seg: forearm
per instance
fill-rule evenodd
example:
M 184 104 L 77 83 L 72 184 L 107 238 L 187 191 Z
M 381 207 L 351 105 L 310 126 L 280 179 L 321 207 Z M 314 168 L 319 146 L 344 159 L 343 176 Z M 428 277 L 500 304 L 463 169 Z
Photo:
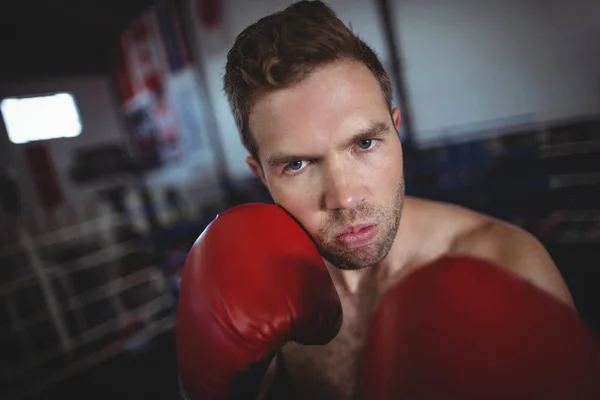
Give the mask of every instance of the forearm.
M 278 352 L 274 358 L 267 371 L 261 385 L 261 389 L 257 400 L 280 400 L 287 399 L 294 400 L 295 398 L 288 368 L 281 352 Z

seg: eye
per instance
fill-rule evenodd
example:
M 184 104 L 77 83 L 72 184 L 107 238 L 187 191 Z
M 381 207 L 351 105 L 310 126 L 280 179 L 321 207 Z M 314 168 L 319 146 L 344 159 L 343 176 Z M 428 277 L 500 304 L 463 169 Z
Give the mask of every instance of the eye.
M 368 150 L 372 149 L 375 145 L 376 144 L 376 140 L 370 139 L 363 139 L 358 142 L 358 147 L 362 150 Z
M 302 170 L 306 167 L 307 163 L 307 161 L 301 160 L 297 160 L 299 161 L 294 161 L 286 165 L 284 172 L 291 172 L 292 174 L 298 172 Z

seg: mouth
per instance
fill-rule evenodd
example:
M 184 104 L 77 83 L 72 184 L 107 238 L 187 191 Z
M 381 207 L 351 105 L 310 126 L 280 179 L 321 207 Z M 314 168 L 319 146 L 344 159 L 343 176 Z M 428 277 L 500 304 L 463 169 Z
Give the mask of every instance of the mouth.
M 342 246 L 349 248 L 355 248 L 364 246 L 368 244 L 373 240 L 376 235 L 377 231 L 377 225 L 357 225 L 347 229 L 337 236 L 336 239 Z

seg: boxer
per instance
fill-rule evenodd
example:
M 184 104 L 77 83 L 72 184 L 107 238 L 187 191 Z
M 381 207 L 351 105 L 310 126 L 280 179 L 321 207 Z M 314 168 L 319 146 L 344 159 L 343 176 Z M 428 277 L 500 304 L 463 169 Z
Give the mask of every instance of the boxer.
M 196 243 L 188 258 L 182 282 L 178 328 L 178 351 L 182 384 L 189 398 L 277 398 L 318 399 L 349 399 L 358 396 L 363 378 L 362 359 L 372 317 L 386 294 L 396 292 L 408 278 L 447 257 L 471 257 L 498 265 L 506 275 L 535 289 L 537 295 L 549 298 L 552 305 L 576 315 L 568 288 L 544 247 L 529 233 L 512 225 L 458 206 L 405 196 L 402 148 L 398 133 L 401 122 L 400 110 L 392 107 L 392 90 L 388 76 L 376 54 L 335 16 L 334 12 L 320 1 L 302 1 L 256 22 L 240 33 L 228 55 L 223 84 L 244 144 L 249 153 L 247 164 L 266 186 L 277 205 L 264 208 L 245 207 L 218 217 Z M 410 298 L 410 310 L 416 314 L 428 304 L 427 289 Z M 411 338 L 429 334 L 415 325 Z M 301 236 L 298 229 L 309 238 L 317 252 Z M 553 328 L 559 319 L 547 321 L 545 327 Z M 288 217 L 298 225 L 282 222 Z
M 468 256 L 446 255 L 415 269 L 387 291 L 378 304 L 374 318 L 362 320 L 367 332 L 364 348 L 355 354 L 362 361 L 354 378 L 359 399 L 379 400 L 399 398 L 418 399 L 597 399 L 600 395 L 600 361 L 595 337 L 570 306 L 491 262 Z M 343 309 L 336 288 L 317 248 L 299 224 L 278 205 L 251 204 L 233 208 L 217 217 L 195 243 L 186 262 L 181 286 L 177 332 L 178 363 L 184 389 L 189 399 L 294 399 L 309 391 L 289 381 L 285 368 L 275 365 L 272 373 L 267 373 L 267 366 L 278 358 L 277 353 L 291 345 L 324 350 L 328 356 L 322 359 L 331 369 L 321 381 L 322 386 L 342 367 L 345 355 L 331 353 L 332 345 L 342 334 Z M 312 388 L 318 397 L 343 398 L 334 386 Z

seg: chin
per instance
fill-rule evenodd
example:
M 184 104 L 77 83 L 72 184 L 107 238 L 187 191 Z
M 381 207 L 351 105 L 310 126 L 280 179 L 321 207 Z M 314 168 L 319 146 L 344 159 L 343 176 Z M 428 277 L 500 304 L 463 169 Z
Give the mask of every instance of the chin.
M 337 268 L 343 270 L 357 270 L 369 268 L 381 262 L 387 255 L 387 251 L 375 245 L 370 245 L 359 248 L 353 249 L 322 249 L 321 252 L 322 256 L 329 262 Z
M 334 264 L 334 266 L 340 270 L 347 271 L 355 271 L 367 269 L 368 269 L 374 266 L 372 265 L 366 265 L 366 266 L 350 264 L 344 265 L 339 266 Z

